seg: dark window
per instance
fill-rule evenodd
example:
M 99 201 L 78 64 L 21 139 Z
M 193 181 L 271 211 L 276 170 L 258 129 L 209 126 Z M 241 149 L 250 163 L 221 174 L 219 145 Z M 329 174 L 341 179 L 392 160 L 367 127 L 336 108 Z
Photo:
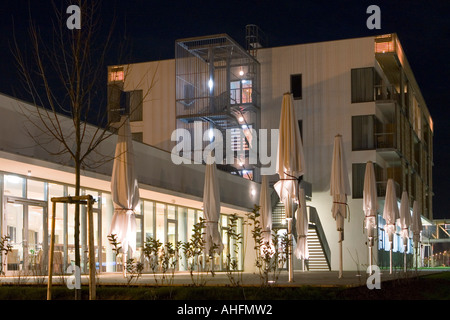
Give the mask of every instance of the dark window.
M 302 120 L 298 120 L 298 124 L 300 133 L 300 136 L 303 143 L 303 129 Z
M 366 115 L 362 116 L 352 116 L 352 151 L 363 150 L 368 150 L 375 149 L 375 115 Z
M 293 95 L 293 99 L 296 100 L 302 99 L 302 74 L 294 74 L 296 75 L 291 75 L 291 92 Z
M 374 101 L 374 67 L 369 67 L 367 68 L 360 68 L 351 70 L 351 102 L 353 103 Z
M 359 199 L 363 198 L 364 181 L 365 175 L 366 163 L 353 163 L 352 166 L 352 198 L 355 199 Z
M 135 90 L 133 91 L 127 92 L 127 111 L 130 116 L 130 121 L 142 121 L 143 115 L 143 91 L 141 90 Z

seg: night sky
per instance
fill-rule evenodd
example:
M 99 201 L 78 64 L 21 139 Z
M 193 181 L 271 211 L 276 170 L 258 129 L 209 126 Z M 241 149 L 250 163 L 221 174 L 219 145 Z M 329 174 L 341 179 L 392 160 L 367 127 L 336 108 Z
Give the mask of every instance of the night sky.
M 450 149 L 447 142 L 450 138 L 450 132 L 448 128 L 450 109 L 450 88 L 448 84 L 450 76 L 450 0 L 416 1 L 406 0 L 376 1 L 308 1 L 304 0 L 256 1 L 243 0 L 237 1 L 199 1 L 195 0 L 173 1 L 132 0 L 128 1 L 106 0 L 102 3 L 100 28 L 109 31 L 111 18 L 116 17 L 115 41 L 125 44 L 127 61 L 118 61 L 113 51 L 107 63 L 112 64 L 174 58 L 174 43 L 175 39 L 221 33 L 226 33 L 244 46 L 246 24 L 256 24 L 265 32 L 270 47 L 285 45 L 341 39 L 396 32 L 399 38 L 434 121 L 434 218 L 450 218 L 450 203 L 448 194 L 450 190 Z M 3 0 L 0 4 L 0 68 L 2 76 L 0 80 L 0 93 L 13 95 L 19 85 L 18 77 L 10 47 L 13 32 L 25 47 L 30 13 L 43 33 L 50 37 L 54 13 L 49 1 L 19 1 Z M 367 7 L 374 4 L 381 8 L 381 30 L 369 30 L 366 26 L 366 21 L 369 16 L 366 12 Z

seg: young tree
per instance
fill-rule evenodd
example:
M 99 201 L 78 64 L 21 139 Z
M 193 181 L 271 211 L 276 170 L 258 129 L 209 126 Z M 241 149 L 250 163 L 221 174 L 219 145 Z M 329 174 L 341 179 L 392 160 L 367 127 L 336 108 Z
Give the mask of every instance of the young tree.
M 118 131 L 117 118 L 109 116 L 103 93 L 106 92 L 106 74 L 107 58 L 110 53 L 113 40 L 113 21 L 109 21 L 108 31 L 102 34 L 100 22 L 100 2 L 94 1 L 78 0 L 64 3 L 59 7 L 53 2 L 54 15 L 53 24 L 53 31 L 51 35 L 42 36 L 37 25 L 30 21 L 28 51 L 33 56 L 29 59 L 15 37 L 13 51 L 26 92 L 34 110 L 23 108 L 23 113 L 33 128 L 29 128 L 30 135 L 37 144 L 53 155 L 67 158 L 74 167 L 75 179 L 75 196 L 79 196 L 81 188 L 80 181 L 82 169 L 102 164 L 93 162 L 90 157 L 101 143 Z M 74 223 L 75 264 L 80 267 L 80 206 L 76 204 Z M 155 71 L 142 96 L 143 101 L 153 86 Z M 80 290 L 75 290 L 75 298 L 80 299 Z M 140 81 L 149 80 L 147 76 Z M 114 55 L 118 50 L 115 46 Z M 93 122 L 95 126 L 88 124 Z M 104 157 L 102 161 L 108 161 Z

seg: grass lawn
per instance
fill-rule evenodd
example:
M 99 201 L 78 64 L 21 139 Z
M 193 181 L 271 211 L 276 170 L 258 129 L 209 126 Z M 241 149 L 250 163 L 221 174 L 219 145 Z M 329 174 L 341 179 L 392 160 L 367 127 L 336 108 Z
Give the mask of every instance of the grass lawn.
M 147 286 L 97 286 L 97 300 L 237 300 L 323 300 L 446 300 L 450 300 L 450 271 L 426 276 L 382 282 L 381 289 L 370 290 L 365 286 L 349 288 L 343 287 L 319 287 L 311 286 L 289 287 L 274 286 L 268 287 L 225 287 L 203 286 L 198 287 L 184 286 L 163 287 Z M 6 285 L 0 287 L 0 300 L 46 300 L 46 286 L 32 286 Z M 53 286 L 52 296 L 54 300 L 73 300 L 73 291 L 63 286 Z M 82 299 L 88 299 L 88 287 L 82 287 Z

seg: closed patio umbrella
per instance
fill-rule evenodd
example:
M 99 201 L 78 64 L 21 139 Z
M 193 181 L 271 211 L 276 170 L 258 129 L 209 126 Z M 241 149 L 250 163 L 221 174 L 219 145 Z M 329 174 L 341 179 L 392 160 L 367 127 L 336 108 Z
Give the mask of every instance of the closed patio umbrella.
M 413 235 L 413 239 L 414 245 L 416 252 L 416 269 L 417 267 L 417 260 L 418 254 L 419 244 L 421 240 L 421 233 L 423 229 L 422 223 L 421 220 L 421 214 L 419 211 L 418 201 L 417 203 L 416 199 L 413 204 L 412 227 L 411 225 L 411 227 Z
M 298 190 L 301 178 L 305 171 L 305 166 L 302 142 L 300 137 L 300 133 L 294 107 L 291 93 L 286 93 L 283 95 L 280 118 L 276 171 L 280 180 L 276 183 L 274 187 L 284 205 L 286 214 L 286 218 L 288 222 L 288 236 L 292 243 L 292 223 L 294 203 L 298 203 Z M 289 282 L 293 282 L 293 272 L 292 245 L 289 245 Z
M 339 278 L 342 278 L 343 261 L 342 252 L 342 243 L 344 239 L 344 222 L 347 217 L 347 196 L 351 194 L 347 165 L 342 140 L 342 136 L 339 134 L 334 137 L 334 143 L 330 185 L 330 193 L 333 199 L 332 209 L 331 209 L 333 218 L 336 220 L 336 226 L 339 233 L 340 260 L 339 267 Z
M 272 225 L 272 212 L 270 196 L 269 192 L 268 179 L 267 175 L 263 175 L 262 180 L 260 194 L 260 224 L 262 235 L 263 245 L 267 244 L 271 245 L 272 239 L 271 235 Z
M 376 222 L 378 206 L 377 196 L 376 181 L 373 163 L 369 160 L 366 164 L 365 176 L 364 178 L 363 201 L 363 209 L 365 216 L 365 227 L 367 231 L 368 238 L 369 254 L 369 262 L 370 274 L 372 271 L 372 248 L 374 244 L 375 233 L 376 227 Z
M 305 260 L 309 260 L 309 253 L 307 240 L 308 228 L 308 219 L 306 207 L 305 194 L 304 189 L 300 188 L 299 192 L 300 204 L 299 208 L 296 211 L 296 220 L 297 240 L 297 244 L 295 254 L 298 259 L 302 259 L 303 271 L 305 270 Z
M 402 194 L 400 207 L 399 218 L 398 222 L 399 222 L 401 229 L 401 236 L 403 240 L 404 254 L 404 271 L 406 272 L 407 267 L 406 258 L 406 253 L 408 244 L 409 232 L 409 228 L 411 224 L 411 216 L 409 206 L 409 200 L 408 196 L 407 191 L 403 191 Z
M 220 216 L 220 194 L 219 185 L 217 179 L 217 171 L 215 163 L 207 163 L 205 170 L 204 190 L 203 199 L 203 210 L 205 221 L 205 232 L 204 236 L 205 242 L 205 249 L 207 254 L 212 254 L 214 250 L 219 253 L 223 251 L 223 246 L 219 229 L 218 224 Z
M 123 261 L 124 277 L 126 274 L 126 260 L 128 248 L 133 252 L 136 250 L 136 223 L 134 211 L 139 202 L 139 187 L 135 172 L 134 161 L 134 156 L 132 143 L 130 126 L 128 117 L 124 116 L 121 119 L 121 125 L 118 131 L 118 138 L 116 147 L 111 180 L 111 195 L 114 207 L 114 213 L 111 224 L 110 234 L 115 234 L 118 241 L 122 244 L 123 256 Z
M 385 202 L 383 212 L 383 218 L 386 222 L 385 229 L 388 234 L 390 246 L 390 273 L 392 273 L 392 260 L 393 242 L 393 238 L 395 231 L 395 227 L 396 221 L 399 217 L 399 212 L 395 187 L 394 180 L 392 179 L 388 179 L 386 191 Z

